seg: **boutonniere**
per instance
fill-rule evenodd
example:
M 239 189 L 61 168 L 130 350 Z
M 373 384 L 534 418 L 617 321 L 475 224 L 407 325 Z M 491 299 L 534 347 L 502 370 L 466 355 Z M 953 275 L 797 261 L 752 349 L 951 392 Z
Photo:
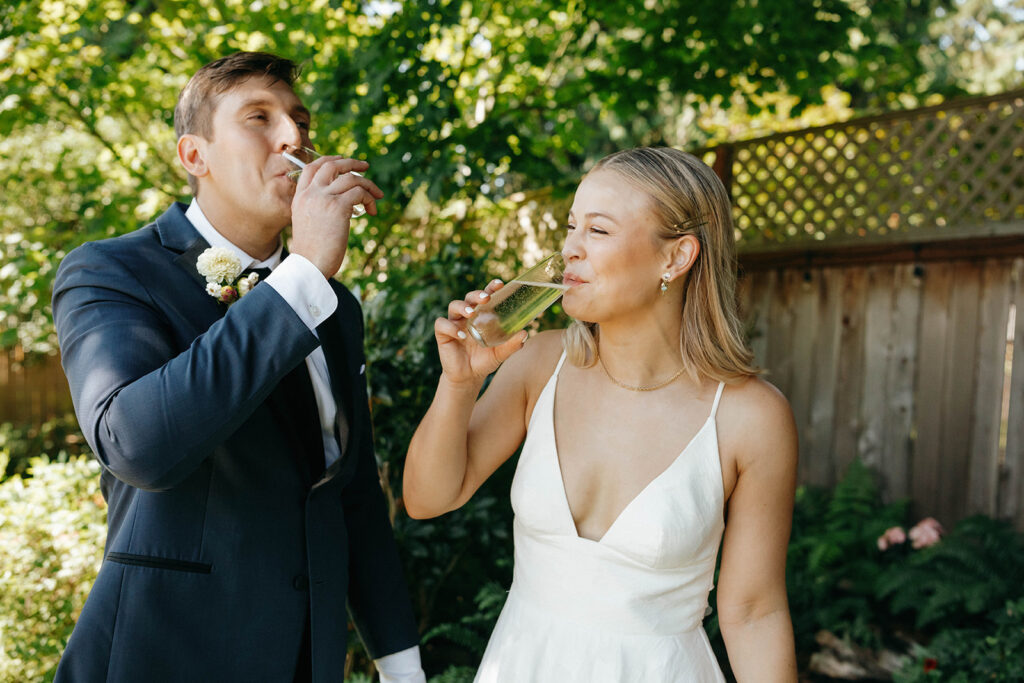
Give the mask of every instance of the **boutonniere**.
M 241 277 L 242 267 L 240 261 L 231 250 L 221 247 L 210 247 L 203 251 L 197 259 L 196 266 L 198 273 L 205 278 L 207 283 L 206 292 L 223 303 L 230 305 L 249 292 L 259 279 L 259 275 L 254 273 Z

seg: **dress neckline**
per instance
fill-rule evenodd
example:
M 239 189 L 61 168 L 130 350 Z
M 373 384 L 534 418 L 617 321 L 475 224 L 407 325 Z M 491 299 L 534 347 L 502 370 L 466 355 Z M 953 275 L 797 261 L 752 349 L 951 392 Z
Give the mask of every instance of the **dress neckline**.
M 563 501 L 569 524 L 575 538 L 583 542 L 601 545 L 625 514 L 651 489 L 682 461 L 683 457 L 715 421 L 717 411 L 724 388 L 724 381 L 719 383 L 710 413 L 702 425 L 687 442 L 683 448 L 662 471 L 654 477 L 635 494 L 617 514 L 611 523 L 597 540 L 581 536 L 572 513 L 561 467 L 555 423 L 555 410 L 557 394 L 558 378 L 566 355 L 564 351 L 545 390 L 551 389 L 550 422 L 552 450 L 554 457 L 554 464 Z

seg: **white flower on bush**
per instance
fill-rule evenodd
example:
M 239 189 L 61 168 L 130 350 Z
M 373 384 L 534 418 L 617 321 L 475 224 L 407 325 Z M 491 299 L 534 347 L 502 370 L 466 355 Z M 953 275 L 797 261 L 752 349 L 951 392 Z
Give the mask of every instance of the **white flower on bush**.
M 203 251 L 198 258 L 196 264 L 199 274 L 204 277 L 208 283 L 214 283 L 226 285 L 235 281 L 243 270 L 240 261 L 231 250 L 221 247 L 210 247 Z

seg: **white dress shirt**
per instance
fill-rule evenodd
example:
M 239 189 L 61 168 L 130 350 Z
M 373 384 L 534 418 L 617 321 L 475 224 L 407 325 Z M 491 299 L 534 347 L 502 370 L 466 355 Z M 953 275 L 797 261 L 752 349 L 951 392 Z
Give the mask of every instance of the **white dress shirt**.
M 265 281 L 275 289 L 316 336 L 316 327 L 334 313 L 338 304 L 337 297 L 324 276 L 309 260 L 298 254 L 289 254 L 287 258 L 281 259 L 283 244 L 267 259 L 259 261 L 236 246 L 215 229 L 203 213 L 195 197 L 184 214 L 211 247 L 221 247 L 231 250 L 239 259 L 244 269 L 269 267 L 272 271 Z M 322 348 L 318 345 L 305 359 L 312 383 L 318 409 L 325 459 L 325 469 L 341 458 L 342 454 L 335 430 L 339 415 L 331 390 L 326 361 Z M 374 660 L 380 674 L 380 683 L 425 683 L 418 645 Z

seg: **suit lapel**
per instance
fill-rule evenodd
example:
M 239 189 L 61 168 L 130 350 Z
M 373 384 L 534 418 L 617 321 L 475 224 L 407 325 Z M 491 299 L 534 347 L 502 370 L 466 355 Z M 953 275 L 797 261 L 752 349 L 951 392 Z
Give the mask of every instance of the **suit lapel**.
M 183 308 L 188 309 L 185 319 L 192 320 L 202 332 L 224 315 L 226 307 L 206 292 L 206 279 L 198 273 L 196 266 L 198 257 L 209 245 L 198 232 L 185 215 L 186 205 L 176 202 L 156 220 L 157 231 L 162 244 L 172 255 L 172 262 L 190 278 L 190 284 L 181 286 L 178 298 Z
M 197 266 L 198 257 L 209 247 L 208 243 L 197 233 L 195 241 L 191 243 L 188 248 L 174 259 L 176 264 L 183 268 L 203 290 L 204 295 L 207 283 L 204 277 L 198 273 Z

